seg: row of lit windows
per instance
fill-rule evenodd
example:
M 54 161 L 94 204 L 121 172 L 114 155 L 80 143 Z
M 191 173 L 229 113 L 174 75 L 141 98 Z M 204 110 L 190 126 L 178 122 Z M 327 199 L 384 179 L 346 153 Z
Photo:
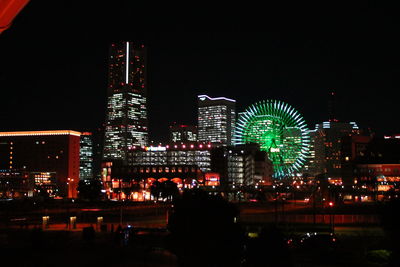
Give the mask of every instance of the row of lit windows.
M 128 169 L 128 172 L 138 173 L 136 172 L 143 173 L 170 173 L 168 172 L 174 173 L 176 172 L 181 173 L 196 172 L 196 168 L 192 167 L 142 167 L 138 168 L 132 168 Z
M 397 168 L 387 168 L 381 169 L 383 168 L 371 169 L 365 168 L 361 168 L 360 167 L 359 172 L 364 173 L 371 173 L 388 172 L 399 173 L 399 169 Z

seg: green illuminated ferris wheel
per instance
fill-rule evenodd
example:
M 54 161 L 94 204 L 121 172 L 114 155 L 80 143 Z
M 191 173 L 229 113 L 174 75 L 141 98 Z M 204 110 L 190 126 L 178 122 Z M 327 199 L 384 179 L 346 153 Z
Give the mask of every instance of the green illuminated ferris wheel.
M 274 178 L 282 178 L 291 176 L 303 167 L 309 152 L 310 137 L 306 124 L 302 116 L 292 107 L 284 102 L 273 100 L 266 100 L 254 104 L 247 108 L 244 112 L 239 114 L 239 118 L 236 126 L 233 140 L 235 144 L 258 143 L 261 149 L 267 152 L 270 160 L 272 161 L 274 170 Z

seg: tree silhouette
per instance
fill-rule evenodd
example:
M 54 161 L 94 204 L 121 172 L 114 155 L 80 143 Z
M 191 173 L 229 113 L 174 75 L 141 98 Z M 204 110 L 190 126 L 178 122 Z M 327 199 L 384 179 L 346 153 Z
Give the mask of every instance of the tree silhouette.
M 150 192 L 153 197 L 158 201 L 160 197 L 164 199 L 171 200 L 172 200 L 177 196 L 179 195 L 179 191 L 176 183 L 173 182 L 169 180 L 167 180 L 163 182 L 159 182 L 157 181 L 153 182 L 150 188 Z
M 260 233 L 259 237 L 247 240 L 246 245 L 245 262 L 244 266 L 248 267 L 269 266 L 273 267 L 277 266 L 282 267 L 287 267 L 292 266 L 291 259 L 288 247 L 286 242 L 284 236 L 280 230 L 271 224 L 272 225 L 265 226 Z
M 173 210 L 170 216 L 168 227 L 171 233 L 168 240 L 169 248 L 176 255 L 181 266 L 240 266 L 242 248 L 243 248 L 244 235 L 239 225 L 235 223 L 235 218 L 238 214 L 238 209 L 233 204 L 228 202 L 218 195 L 214 196 L 200 189 L 192 189 L 184 192 L 180 197 L 175 200 Z
M 162 188 L 161 188 L 162 186 L 160 182 L 156 181 L 155 181 L 151 184 L 150 191 L 151 195 L 157 200 L 155 201 L 158 201 L 161 194 Z
M 37 193 L 36 194 L 37 196 L 45 200 L 49 199 L 50 197 L 50 195 L 47 190 L 46 186 L 40 185 L 35 185 L 35 189 Z
M 101 189 L 102 189 L 102 185 L 100 181 L 95 179 L 88 181 L 80 180 L 78 184 L 78 188 L 77 189 L 79 193 L 78 196 L 79 198 L 93 201 L 96 200 L 100 200 L 102 196 Z
M 173 200 L 175 198 L 179 195 L 179 190 L 176 183 L 175 183 L 170 180 L 166 180 L 168 181 L 164 181 L 162 184 L 161 196 L 169 200 Z
M 379 204 L 380 206 L 379 210 L 381 217 L 381 225 L 385 232 L 388 239 L 388 245 L 392 252 L 388 266 L 400 266 L 400 248 L 398 244 L 400 237 L 400 231 L 398 226 L 400 222 L 400 217 L 398 213 L 400 209 L 400 200 L 394 199 L 388 202 Z

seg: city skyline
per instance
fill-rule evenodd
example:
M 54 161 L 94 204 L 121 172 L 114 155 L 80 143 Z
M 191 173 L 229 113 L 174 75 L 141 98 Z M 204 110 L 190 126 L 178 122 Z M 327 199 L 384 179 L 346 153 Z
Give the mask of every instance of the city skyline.
M 400 266 L 399 234 L 397 213 L 400 208 L 400 130 L 397 92 L 400 87 L 400 39 L 397 33 L 400 25 L 397 9 L 369 1 L 358 3 L 317 2 L 241 4 L 198 3 L 115 1 L 58 1 L 0 0 L 0 126 L 0 246 L 7 256 L 1 260 L 20 266 L 243 266 Z M 15 251 L 23 251 L 23 257 L 15 257 Z
M 148 20 L 143 20 L 142 27 L 134 28 L 123 15 L 132 13 L 129 4 L 110 6 L 110 13 L 119 9 L 122 15 L 110 14 L 110 25 L 103 29 L 107 22 L 100 17 L 107 12 L 107 5 L 99 5 L 99 14 L 90 19 L 85 17 L 89 7 L 81 6 L 77 9 L 63 2 L 52 15 L 43 11 L 45 4 L 30 2 L 16 18 L 13 25 L 0 36 L 1 51 L 8 51 L 1 55 L 0 83 L 6 88 L 4 98 L 8 100 L 0 107 L 1 130 L 73 129 L 79 131 L 92 130 L 105 122 L 107 86 L 107 71 L 108 47 L 114 41 L 131 41 L 137 44 L 143 43 L 148 49 L 148 73 L 149 77 L 148 104 L 150 141 L 167 141 L 169 126 L 174 122 L 194 125 L 197 117 L 196 96 L 202 94 L 227 97 L 237 100 L 237 112 L 241 112 L 250 105 L 260 100 L 275 99 L 287 102 L 302 113 L 310 130 L 315 124 L 328 120 L 328 98 L 331 88 L 335 89 L 338 96 L 337 110 L 339 121 L 355 121 L 362 128 L 370 127 L 380 134 L 392 135 L 400 132 L 400 126 L 392 123 L 393 115 L 398 114 L 394 94 L 398 86 L 398 69 L 395 64 L 399 55 L 395 48 L 399 41 L 387 33 L 396 28 L 397 22 L 382 10 L 366 9 L 357 13 L 358 21 L 347 14 L 341 20 L 319 19 L 319 27 L 304 19 L 298 27 L 285 24 L 277 24 L 275 30 L 258 21 L 258 27 L 251 27 L 252 21 L 242 25 L 239 20 L 229 19 L 232 25 L 219 23 L 213 18 L 203 27 L 212 31 L 199 31 L 201 25 L 192 18 L 185 27 L 174 21 L 158 29 Z M 72 12 L 76 15 L 72 25 L 65 22 Z M 380 20 L 375 24 L 367 20 L 372 13 Z M 27 46 L 24 42 L 33 38 L 38 41 Z M 34 18 L 42 22 L 30 25 Z M 315 26 L 303 31 L 303 26 Z M 145 18 L 147 14 L 141 14 L 139 20 Z M 209 28 L 214 22 L 216 27 Z

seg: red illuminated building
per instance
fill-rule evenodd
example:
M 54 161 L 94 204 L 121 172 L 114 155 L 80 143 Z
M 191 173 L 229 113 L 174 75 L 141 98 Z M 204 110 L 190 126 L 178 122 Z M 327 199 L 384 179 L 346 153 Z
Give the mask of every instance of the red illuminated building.
M 342 138 L 343 144 L 342 156 L 343 174 L 344 182 L 348 185 L 353 185 L 354 188 L 365 189 L 369 191 L 381 192 L 391 190 L 395 191 L 399 190 L 400 180 L 400 158 L 399 154 L 400 146 L 400 138 L 393 136 L 389 138 L 386 135 L 384 138 L 378 137 L 373 138 L 360 136 Z
M 8 132 L 0 132 L 0 169 L 4 172 L 13 172 L 28 173 L 34 184 L 43 190 L 48 190 L 50 195 L 72 198 L 77 198 L 77 187 L 79 180 L 80 154 L 80 133 L 75 131 L 67 130 L 57 130 L 53 131 L 30 131 Z

